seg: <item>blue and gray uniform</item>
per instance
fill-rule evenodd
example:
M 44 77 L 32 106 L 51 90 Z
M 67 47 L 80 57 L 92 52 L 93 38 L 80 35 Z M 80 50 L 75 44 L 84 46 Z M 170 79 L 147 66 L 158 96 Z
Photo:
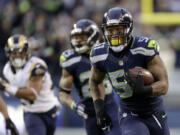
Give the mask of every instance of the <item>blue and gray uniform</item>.
M 112 87 L 108 80 L 107 79 L 104 83 L 106 88 L 105 107 L 109 114 L 112 119 L 113 128 L 112 129 L 110 132 L 104 131 L 106 132 L 101 131 L 101 129 L 97 127 L 96 121 L 96 117 L 93 102 L 92 97 L 90 92 L 89 81 L 91 66 L 89 55 L 82 54 L 80 55 L 72 49 L 71 51 L 70 49 L 63 52 L 60 58 L 60 63 L 62 68 L 69 72 L 73 77 L 74 83 L 73 81 L 75 88 L 76 86 L 76 91 L 77 91 L 82 101 L 80 102 L 83 103 L 85 106 L 85 110 L 88 115 L 88 119 L 85 120 L 85 125 L 87 134 L 90 135 L 105 135 L 103 134 L 110 135 L 119 135 L 120 133 L 119 129 L 118 112 L 118 108 L 113 96 L 112 91 Z
M 146 37 L 138 36 L 132 38 L 130 47 L 128 46 L 127 50 L 121 54 L 113 53 L 112 51 L 106 43 L 103 43 L 93 47 L 90 58 L 92 65 L 102 72 L 106 73 L 112 85 L 114 90 L 119 97 L 119 102 L 121 109 L 122 113 L 121 120 L 121 125 L 122 133 L 126 132 L 132 125 L 132 121 L 128 117 L 134 116 L 149 117 L 153 120 L 147 119 L 143 119 L 143 123 L 147 126 L 149 131 L 151 135 L 168 135 L 169 133 L 167 126 L 166 118 L 162 119 L 162 114 L 164 117 L 165 111 L 163 103 L 162 97 L 156 97 L 152 96 L 146 97 L 138 97 L 133 95 L 133 89 L 129 86 L 124 78 L 124 74 L 127 70 L 132 68 L 136 66 L 147 68 L 147 63 L 153 59 L 157 55 L 159 55 L 159 47 L 156 41 Z M 132 135 L 141 135 L 141 127 L 135 129 L 137 133 Z M 159 114 L 161 117 L 157 118 Z M 158 112 L 157 116 L 154 115 Z M 142 120 L 138 120 L 135 123 Z M 140 117 L 135 118 L 138 119 Z M 142 132 L 146 133 L 145 131 Z M 134 119 L 134 117 L 131 118 Z

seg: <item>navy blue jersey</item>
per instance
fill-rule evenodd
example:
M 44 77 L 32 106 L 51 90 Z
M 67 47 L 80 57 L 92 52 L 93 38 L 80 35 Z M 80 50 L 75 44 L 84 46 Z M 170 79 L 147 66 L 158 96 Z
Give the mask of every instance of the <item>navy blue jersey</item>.
M 67 50 L 62 53 L 62 54 L 60 58 L 60 63 L 63 69 L 67 71 L 73 76 L 74 84 L 79 95 L 80 95 L 81 99 L 80 103 L 84 104 L 85 106 L 85 111 L 88 115 L 88 119 L 85 120 L 85 126 L 87 134 L 88 135 L 102 135 L 100 134 L 109 135 L 113 135 L 117 134 L 118 135 L 120 134 L 119 123 L 119 114 L 118 107 L 114 99 L 114 96 L 112 92 L 112 88 L 111 83 L 107 80 L 109 79 L 105 79 L 104 83 L 106 96 L 105 97 L 105 109 L 108 114 L 110 117 L 113 125 L 111 131 L 106 132 L 102 132 L 102 131 L 99 127 L 98 129 L 96 118 L 94 106 L 92 97 L 90 92 L 89 81 L 91 66 L 89 55 L 80 55 L 73 50 Z
M 67 70 L 72 76 L 73 74 L 74 80 L 74 84 L 78 93 L 79 94 L 81 98 L 87 98 L 91 97 L 90 89 L 89 85 L 89 81 L 91 66 L 90 62 L 89 55 L 79 55 L 78 53 L 71 49 L 70 51 L 70 49 L 63 52 L 60 58 L 60 63 L 63 69 Z M 112 87 L 108 80 L 106 80 L 105 83 L 107 88 L 106 89 L 106 93 L 111 93 L 112 91 Z
M 91 60 L 92 65 L 94 66 L 102 72 L 106 73 L 108 77 L 112 84 L 113 88 L 120 98 L 120 103 L 121 109 L 126 111 L 143 112 L 153 112 L 159 109 L 163 109 L 162 101 L 162 97 L 155 97 L 151 96 L 147 97 L 138 97 L 133 95 L 133 91 L 131 87 L 129 86 L 124 78 L 124 74 L 127 70 L 136 66 L 147 68 L 147 63 L 151 60 L 157 55 L 159 55 L 159 47 L 156 41 L 146 37 L 138 36 L 133 38 L 131 41 L 131 45 L 127 48 L 125 49 L 127 50 L 120 54 L 112 52 L 112 51 L 107 44 L 108 43 L 104 43 L 94 46 L 91 52 L 90 58 Z

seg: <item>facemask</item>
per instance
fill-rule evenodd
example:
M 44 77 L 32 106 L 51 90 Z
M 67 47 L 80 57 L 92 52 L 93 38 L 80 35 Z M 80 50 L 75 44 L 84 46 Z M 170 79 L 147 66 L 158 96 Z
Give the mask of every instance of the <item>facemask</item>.
M 24 59 L 18 58 L 14 58 L 16 59 L 12 60 L 12 65 L 16 68 L 20 68 L 25 65 L 26 61 L 24 57 Z

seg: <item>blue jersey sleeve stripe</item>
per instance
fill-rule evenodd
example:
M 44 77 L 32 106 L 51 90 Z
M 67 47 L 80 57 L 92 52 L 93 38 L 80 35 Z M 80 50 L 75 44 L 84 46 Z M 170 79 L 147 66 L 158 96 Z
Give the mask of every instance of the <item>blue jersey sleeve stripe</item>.
M 62 63 L 61 64 L 61 65 L 63 68 L 68 67 L 80 61 L 81 60 L 81 56 L 77 56 L 79 57 L 75 57 L 66 61 Z
M 93 63 L 97 63 L 97 62 L 105 60 L 107 58 L 108 54 L 101 54 L 103 55 L 94 56 L 90 57 L 91 62 Z
M 155 51 L 153 50 L 146 49 L 142 47 L 137 47 L 139 48 L 132 49 L 130 50 L 133 55 L 140 54 L 147 56 L 151 56 L 155 55 Z

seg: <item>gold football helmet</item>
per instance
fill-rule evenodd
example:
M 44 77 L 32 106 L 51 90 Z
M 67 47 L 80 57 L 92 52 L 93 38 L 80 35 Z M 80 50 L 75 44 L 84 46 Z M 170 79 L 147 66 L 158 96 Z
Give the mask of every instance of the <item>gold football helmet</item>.
M 6 47 L 5 45 L 5 50 L 6 54 L 9 59 L 12 66 L 16 68 L 20 68 L 23 67 L 26 63 L 30 56 L 30 50 L 28 45 L 28 41 L 26 36 L 18 34 L 14 35 L 8 38 L 7 43 Z

